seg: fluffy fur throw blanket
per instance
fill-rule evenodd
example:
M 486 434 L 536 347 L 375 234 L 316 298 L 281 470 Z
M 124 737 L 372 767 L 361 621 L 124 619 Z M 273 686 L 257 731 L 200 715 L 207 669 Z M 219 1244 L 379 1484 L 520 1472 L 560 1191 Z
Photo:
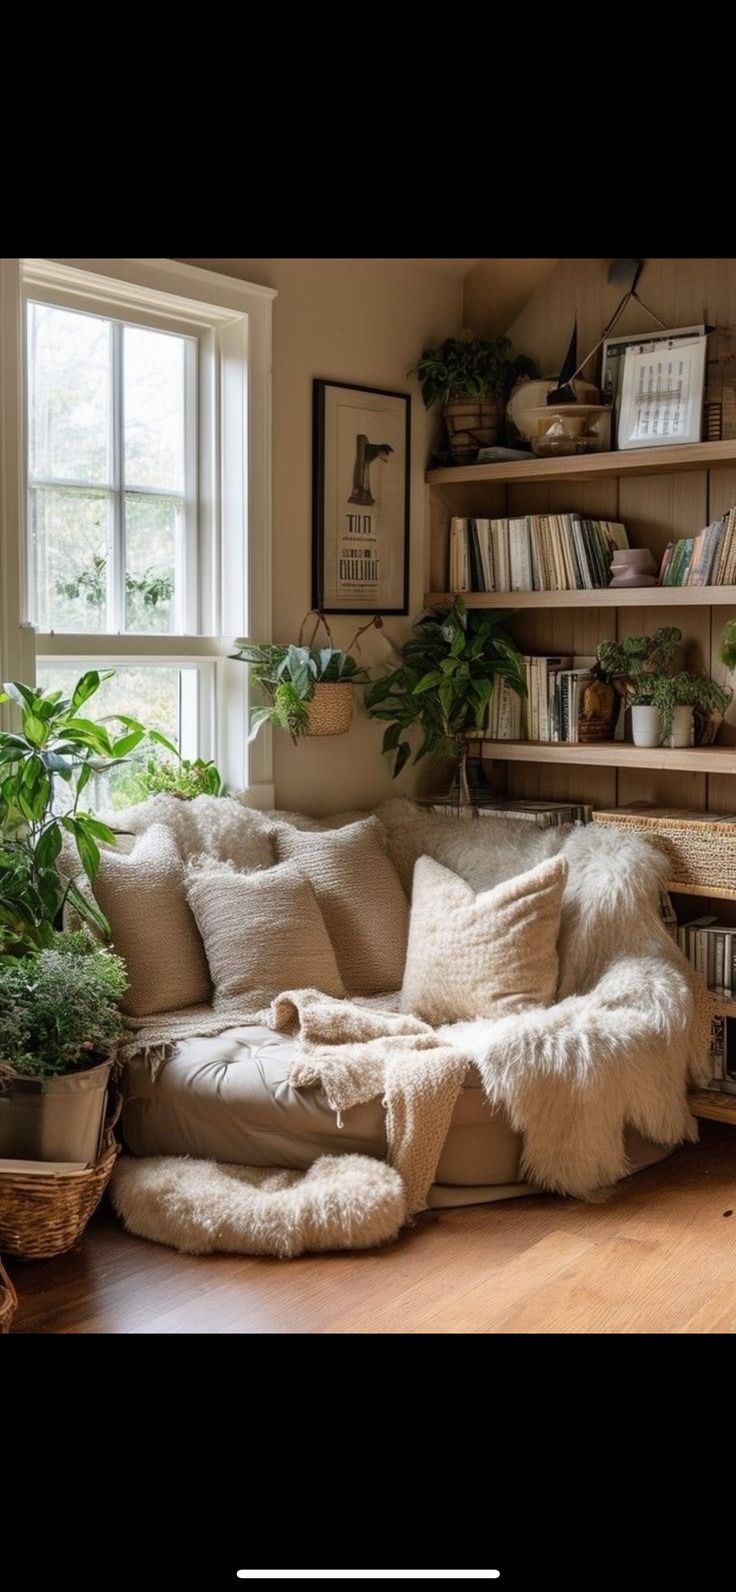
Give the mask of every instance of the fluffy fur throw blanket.
M 535 865 L 561 848 L 570 864 L 560 935 L 560 983 L 556 1005 L 499 1021 L 448 1024 L 436 1032 L 418 1020 L 366 1002 L 334 1002 L 313 991 L 286 992 L 275 1003 L 267 1023 L 299 1034 L 290 1081 L 303 1087 L 321 1085 L 335 1111 L 380 1095 L 386 1108 L 390 1158 L 407 1182 L 411 1209 L 423 1207 L 469 1058 L 478 1066 L 490 1106 L 504 1108 L 513 1127 L 523 1135 L 523 1174 L 537 1186 L 584 1197 L 627 1173 L 623 1133 L 628 1124 L 656 1143 L 671 1146 L 697 1136 L 686 1098 L 688 1079 L 702 1083 L 708 1076 L 709 1011 L 700 983 L 661 922 L 658 897 L 667 874 L 667 861 L 650 843 L 625 831 L 591 825 L 570 832 L 546 831 L 500 819 L 439 819 L 398 800 L 379 809 L 393 859 L 406 881 L 417 855 L 428 854 L 452 867 L 479 890 Z M 222 1031 L 264 1014 L 201 1008 L 150 1019 L 126 1048 L 164 1061 L 178 1037 Z

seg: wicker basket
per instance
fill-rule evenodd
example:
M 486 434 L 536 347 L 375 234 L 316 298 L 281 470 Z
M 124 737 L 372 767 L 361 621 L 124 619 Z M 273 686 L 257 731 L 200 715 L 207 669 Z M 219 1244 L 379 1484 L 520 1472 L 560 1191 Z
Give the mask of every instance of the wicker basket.
M 670 880 L 674 883 L 736 891 L 736 816 L 703 813 L 697 814 L 686 810 L 632 807 L 593 812 L 593 822 L 617 825 L 637 832 L 653 840 L 668 857 Z
M 0 1334 L 8 1333 L 17 1307 L 17 1295 L 10 1279 L 0 1261 Z
M 450 450 L 455 463 L 473 463 L 481 447 L 493 445 L 497 442 L 501 417 L 500 405 L 495 398 L 480 399 L 470 396 L 466 398 L 454 400 L 444 406 L 443 413 L 447 429 Z
M 308 727 L 305 732 L 307 736 L 331 736 L 345 733 L 351 726 L 353 714 L 353 685 L 347 682 L 322 682 L 315 683 L 313 695 L 307 703 Z M 324 628 L 330 648 L 334 648 L 334 640 L 327 619 L 317 608 L 308 612 L 301 624 L 298 639 L 299 647 L 303 644 L 305 626 L 313 613 L 317 617 L 308 645 L 312 648 L 320 625 Z
M 328 683 L 322 682 L 316 684 L 313 695 L 307 705 L 309 725 L 305 733 L 310 736 L 329 736 L 345 733 L 350 727 L 353 715 L 353 686 L 347 683 Z
M 110 1179 L 118 1152 L 113 1130 L 121 1108 L 121 1096 L 116 1092 L 111 1103 L 101 1155 L 95 1164 L 75 1172 L 47 1174 L 30 1171 L 0 1171 L 0 1252 L 26 1259 L 49 1258 L 69 1250 L 77 1242 L 100 1201 Z

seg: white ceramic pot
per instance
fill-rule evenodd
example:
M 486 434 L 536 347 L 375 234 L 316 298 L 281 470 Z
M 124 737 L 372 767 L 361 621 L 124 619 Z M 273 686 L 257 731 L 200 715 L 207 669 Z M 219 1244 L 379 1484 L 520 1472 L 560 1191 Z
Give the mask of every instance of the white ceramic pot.
M 633 706 L 631 710 L 633 743 L 637 746 L 650 748 L 659 746 L 661 738 L 659 713 L 657 709 L 649 704 L 640 706 Z
M 688 747 L 690 743 L 690 737 L 693 711 L 691 707 L 685 706 L 678 706 L 673 711 L 672 733 L 666 743 L 669 747 Z

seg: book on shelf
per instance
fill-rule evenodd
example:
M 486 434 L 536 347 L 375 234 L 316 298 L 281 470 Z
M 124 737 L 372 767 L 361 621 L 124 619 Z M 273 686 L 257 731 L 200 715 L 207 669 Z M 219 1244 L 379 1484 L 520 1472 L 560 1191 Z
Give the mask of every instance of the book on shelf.
M 608 587 L 612 553 L 629 545 L 625 526 L 619 522 L 589 519 L 568 513 L 490 519 L 453 517 L 450 523 L 450 588 L 454 593 L 579 590 Z
M 736 998 L 736 928 L 719 922 L 714 915 L 705 915 L 679 926 L 677 939 L 680 948 L 711 991 L 728 999 Z
M 711 1021 L 710 1050 L 710 1061 L 711 1075 L 710 1080 L 704 1087 L 716 1092 L 736 1095 L 736 1019 L 719 1015 L 713 1017 Z
M 736 504 L 720 518 L 712 522 L 696 535 L 668 542 L 661 559 L 658 580 L 659 586 L 720 586 L 736 584 Z

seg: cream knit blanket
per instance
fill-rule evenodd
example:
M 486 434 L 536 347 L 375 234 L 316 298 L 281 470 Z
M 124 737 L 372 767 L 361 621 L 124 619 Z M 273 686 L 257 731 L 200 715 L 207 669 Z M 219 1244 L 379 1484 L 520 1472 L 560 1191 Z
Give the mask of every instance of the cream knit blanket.
M 143 1054 L 154 1072 L 167 1061 L 179 1040 L 194 1036 L 213 1035 L 247 1024 L 261 1023 L 276 1031 L 293 1034 L 298 1041 L 288 1080 L 295 1087 L 322 1087 L 332 1110 L 339 1114 L 380 1096 L 385 1112 L 389 1163 L 402 1175 L 411 1213 L 425 1208 L 457 1099 L 470 1061 L 469 1054 L 443 1039 L 421 1019 L 389 1010 L 391 997 L 361 1001 L 337 1000 L 312 989 L 282 992 L 269 1009 L 257 1011 L 231 1007 L 194 1007 L 137 1022 L 135 1036 L 121 1045 L 118 1056 L 124 1061 Z

